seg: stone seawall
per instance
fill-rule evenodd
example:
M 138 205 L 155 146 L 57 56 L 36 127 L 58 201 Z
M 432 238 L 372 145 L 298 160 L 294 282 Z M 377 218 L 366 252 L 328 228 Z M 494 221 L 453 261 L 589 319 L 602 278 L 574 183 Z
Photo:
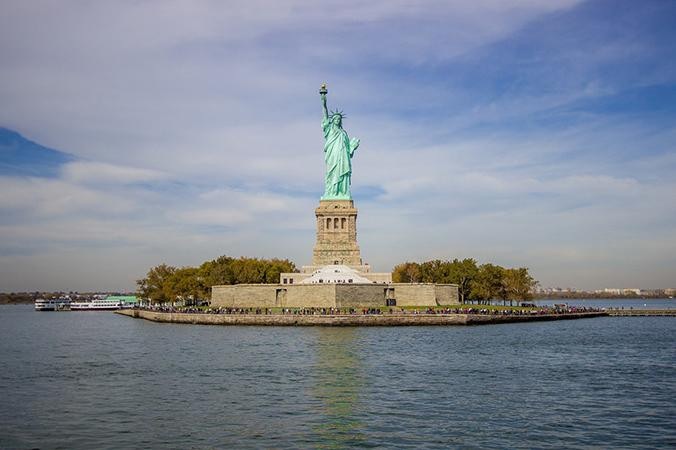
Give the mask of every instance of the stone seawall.
M 418 314 L 346 315 L 291 315 L 273 314 L 269 315 L 239 314 L 207 314 L 169 313 L 144 310 L 129 310 L 118 310 L 116 314 L 157 322 L 214 325 L 290 326 L 381 326 L 476 325 L 536 321 L 563 320 L 607 316 L 605 312 L 559 314 L 526 316 L 508 315 L 450 314 Z
M 459 306 L 458 286 L 453 284 L 409 283 L 390 283 L 386 284 L 370 283 L 320 283 L 315 284 L 244 284 L 212 286 L 211 306 L 229 308 L 301 308 L 305 307 L 324 308 L 381 308 L 388 305 L 388 300 L 396 300 L 396 306 L 430 307 L 443 306 Z

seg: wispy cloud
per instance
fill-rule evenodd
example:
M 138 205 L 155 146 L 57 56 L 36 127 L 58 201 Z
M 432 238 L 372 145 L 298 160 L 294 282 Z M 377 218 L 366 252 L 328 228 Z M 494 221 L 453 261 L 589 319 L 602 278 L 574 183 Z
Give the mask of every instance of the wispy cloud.
M 666 2 L 492 1 L 411 3 L 406 1 L 274 2 L 159 1 L 73 2 L 14 2 L 4 5 L 0 23 L 0 125 L 19 131 L 36 142 L 74 154 L 56 162 L 48 179 L 36 156 L 33 171 L 0 175 L 0 289 L 67 288 L 129 288 L 148 266 L 164 261 L 177 265 L 194 264 L 222 253 L 290 257 L 299 265 L 309 262 L 314 235 L 313 209 L 322 190 L 323 164 L 318 85 L 328 81 L 330 106 L 347 110 L 346 130 L 363 141 L 354 159 L 353 189 L 360 212 L 359 239 L 365 259 L 383 271 L 402 260 L 468 256 L 504 264 L 527 265 L 543 283 L 587 287 L 611 285 L 665 286 L 673 284 L 676 215 L 669 206 L 675 196 L 676 136 L 673 94 L 676 77 L 673 20 L 676 8 Z M 21 274 L 39 271 L 38 281 Z

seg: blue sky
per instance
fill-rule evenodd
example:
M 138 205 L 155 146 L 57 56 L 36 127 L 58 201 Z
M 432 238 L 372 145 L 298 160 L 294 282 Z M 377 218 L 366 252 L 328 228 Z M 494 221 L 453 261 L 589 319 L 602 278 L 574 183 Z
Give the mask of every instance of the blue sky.
M 676 3 L 663 1 L 511 1 L 431 2 L 381 1 L 278 2 L 156 1 L 89 2 L 84 1 L 5 1 L 0 18 L 0 224 L 0 291 L 47 289 L 131 289 L 148 267 L 163 262 L 178 266 L 193 265 L 223 254 L 290 258 L 298 265 L 309 263 L 315 233 L 313 212 L 324 185 L 318 85 L 329 84 L 329 106 L 346 111 L 345 129 L 362 142 L 353 162 L 353 194 L 359 211 L 359 240 L 364 259 L 378 270 L 389 270 L 400 261 L 473 256 L 482 262 L 529 267 L 543 286 L 606 287 L 676 287 L 676 27 Z

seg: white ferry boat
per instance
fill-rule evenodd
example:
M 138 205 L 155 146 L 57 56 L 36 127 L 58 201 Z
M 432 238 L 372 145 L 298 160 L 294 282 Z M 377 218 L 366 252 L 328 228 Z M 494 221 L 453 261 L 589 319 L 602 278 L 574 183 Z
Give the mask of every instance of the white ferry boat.
M 71 302 L 70 298 L 66 297 L 54 299 L 36 299 L 34 303 L 36 311 L 51 311 L 66 310 L 70 308 Z
M 80 302 L 73 302 L 70 304 L 70 308 L 72 311 L 95 310 L 115 310 L 123 308 L 126 304 L 118 298 L 96 298 L 90 301 Z

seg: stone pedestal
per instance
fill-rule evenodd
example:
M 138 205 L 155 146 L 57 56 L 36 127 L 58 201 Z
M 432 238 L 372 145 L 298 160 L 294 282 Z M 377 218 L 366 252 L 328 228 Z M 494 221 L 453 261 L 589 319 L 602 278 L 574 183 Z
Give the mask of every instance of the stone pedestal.
M 313 250 L 312 266 L 343 265 L 354 267 L 362 267 L 362 262 L 359 247 L 357 243 L 357 233 L 356 229 L 357 211 L 352 200 L 320 200 L 320 205 L 315 210 L 317 227 L 316 238 L 316 243 Z

